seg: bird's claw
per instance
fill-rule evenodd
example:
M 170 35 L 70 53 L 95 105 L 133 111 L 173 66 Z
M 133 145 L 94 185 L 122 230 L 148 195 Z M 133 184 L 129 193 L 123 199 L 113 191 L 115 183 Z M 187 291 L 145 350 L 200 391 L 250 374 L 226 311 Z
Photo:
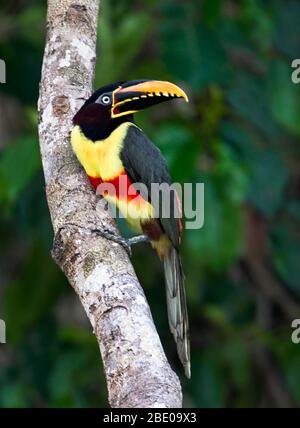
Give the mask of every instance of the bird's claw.
M 149 242 L 149 238 L 145 235 L 141 235 L 126 239 L 112 231 L 108 229 L 102 228 L 101 230 L 97 229 L 95 229 L 91 232 L 97 233 L 96 234 L 114 242 L 120 244 L 126 251 L 130 258 L 132 254 L 132 251 L 131 246 L 138 243 L 145 242 Z
M 117 242 L 121 245 L 123 246 L 123 247 L 126 251 L 129 257 L 133 256 L 132 255 L 132 253 L 131 244 L 124 238 L 120 237 L 120 240 L 118 241 L 114 241 Z

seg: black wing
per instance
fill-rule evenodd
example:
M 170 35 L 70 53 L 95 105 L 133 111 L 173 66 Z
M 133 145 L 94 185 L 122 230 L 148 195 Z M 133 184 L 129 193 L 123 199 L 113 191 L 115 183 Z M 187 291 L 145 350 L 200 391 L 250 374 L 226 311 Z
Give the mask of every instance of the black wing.
M 140 194 L 151 202 L 150 189 L 151 191 L 151 183 L 157 183 L 159 184 L 166 183 L 170 186 L 172 182 L 168 170 L 166 162 L 160 151 L 139 128 L 133 125 L 129 127 L 120 156 L 124 167 L 130 179 L 134 183 L 143 183 L 146 187 L 148 191 L 148 195 Z M 162 206 L 154 207 L 157 211 L 162 226 L 175 248 L 178 248 L 180 237 L 180 220 L 179 215 L 180 209 L 178 205 L 178 201 L 174 190 L 170 190 L 168 196 L 170 200 L 170 214 L 169 218 L 165 218 L 162 214 Z M 160 204 L 162 202 L 160 198 Z
M 174 246 L 164 261 L 168 315 L 170 328 L 177 344 L 177 348 L 180 359 L 184 366 L 187 377 L 190 377 L 190 350 L 188 328 L 188 318 L 185 295 L 184 282 L 184 278 L 178 249 L 180 237 L 180 220 L 178 216 L 179 211 L 178 202 L 175 192 L 171 190 L 168 196 L 171 206 L 169 219 L 159 216 L 162 227 Z M 133 183 L 144 183 L 148 191 L 148 195 L 140 195 L 145 198 L 150 195 L 151 183 L 166 183 L 171 186 L 171 180 L 166 163 L 160 151 L 146 136 L 138 127 L 131 126 L 128 131 L 121 154 L 121 159 L 127 173 Z M 157 210 L 157 208 L 149 196 L 148 198 Z

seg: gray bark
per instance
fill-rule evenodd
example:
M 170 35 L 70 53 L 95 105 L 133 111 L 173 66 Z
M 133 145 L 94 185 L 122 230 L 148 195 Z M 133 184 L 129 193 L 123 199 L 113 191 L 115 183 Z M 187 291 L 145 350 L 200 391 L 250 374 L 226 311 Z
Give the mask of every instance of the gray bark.
M 71 0 L 48 0 L 47 34 L 40 89 L 39 110 L 39 128 L 40 144 L 46 187 L 47 198 L 55 237 L 53 251 L 54 258 L 65 274 L 78 295 L 91 323 L 100 347 L 107 382 L 109 402 L 112 407 L 181 407 L 182 396 L 179 380 L 169 365 L 157 334 L 145 296 L 136 276 L 126 252 L 122 247 L 95 235 L 92 230 L 103 227 L 117 231 L 115 223 L 90 186 L 81 168 L 72 153 L 69 142 L 69 135 L 72 124 L 72 117 L 91 92 L 95 65 L 98 0 L 75 1 Z

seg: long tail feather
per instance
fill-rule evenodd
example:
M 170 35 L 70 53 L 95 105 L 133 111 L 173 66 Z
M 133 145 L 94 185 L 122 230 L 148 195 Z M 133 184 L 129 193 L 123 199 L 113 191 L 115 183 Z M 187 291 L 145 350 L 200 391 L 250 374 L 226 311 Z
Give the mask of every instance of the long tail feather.
M 164 261 L 164 266 L 166 286 L 166 290 L 168 314 L 169 325 L 177 346 L 177 351 L 184 368 L 186 377 L 191 378 L 190 357 L 189 328 L 184 281 L 184 275 L 178 250 L 173 247 Z

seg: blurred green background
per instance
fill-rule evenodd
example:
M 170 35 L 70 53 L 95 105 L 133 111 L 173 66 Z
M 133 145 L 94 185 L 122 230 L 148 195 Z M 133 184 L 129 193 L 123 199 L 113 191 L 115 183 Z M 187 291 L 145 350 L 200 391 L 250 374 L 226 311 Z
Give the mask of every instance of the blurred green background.
M 161 0 L 102 0 L 98 40 L 98 57 L 95 87 L 117 80 L 140 78 L 166 79 L 182 85 L 191 96 L 191 104 L 167 103 L 137 115 L 137 122 L 161 149 L 167 159 L 174 182 L 205 182 L 205 224 L 202 229 L 185 231 L 182 248 L 190 316 L 192 352 L 192 381 L 184 380 L 167 322 L 162 266 L 149 246 L 135 246 L 132 260 L 150 303 L 156 325 L 170 362 L 182 379 L 186 407 L 275 407 L 300 405 L 300 346 L 291 342 L 291 320 L 300 317 L 300 248 L 299 244 L 300 196 L 299 144 L 300 130 L 300 86 L 291 82 L 291 60 L 300 57 L 300 2 L 289 0 L 205 0 L 201 1 Z M 0 317 L 7 322 L 7 344 L 0 346 L 0 407 L 68 407 L 107 406 L 107 392 L 96 340 L 75 294 L 51 258 L 52 231 L 46 201 L 38 144 L 36 107 L 45 33 L 46 2 L 42 0 L 1 2 L 0 27 L 0 57 L 7 62 L 7 83 L 0 85 L 0 229 L 1 236 L 0 281 Z

